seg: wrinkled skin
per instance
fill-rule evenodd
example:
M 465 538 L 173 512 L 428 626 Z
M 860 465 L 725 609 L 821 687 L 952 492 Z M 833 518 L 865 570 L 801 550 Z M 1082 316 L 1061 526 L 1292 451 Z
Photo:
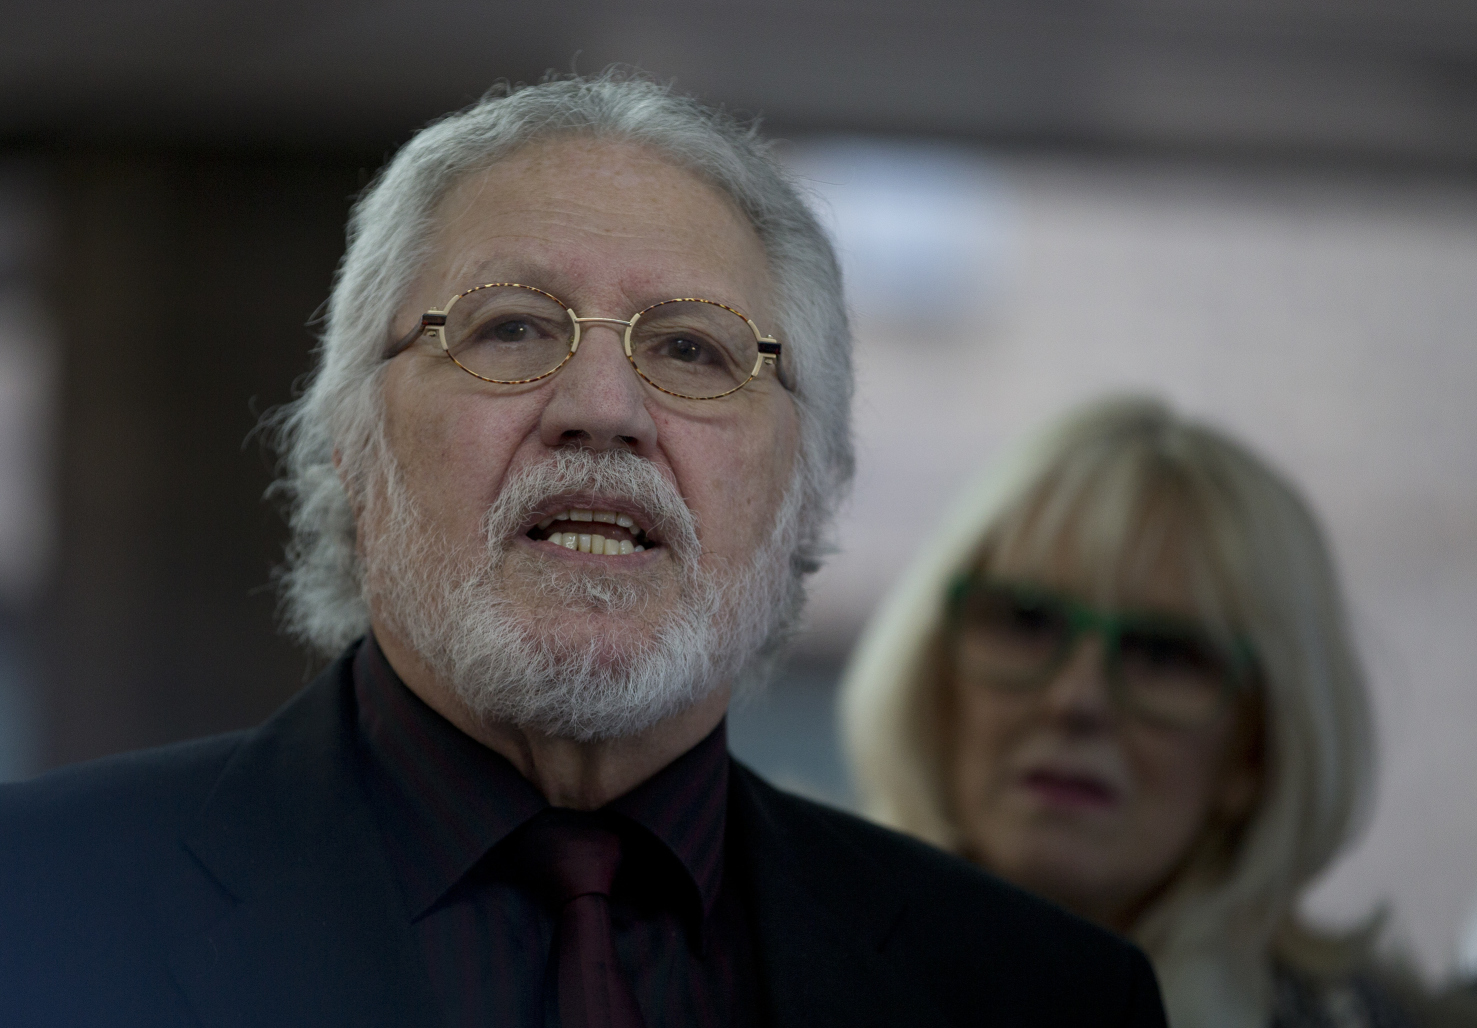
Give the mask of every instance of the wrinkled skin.
M 385 380 L 388 442 L 417 506 L 458 552 L 473 555 L 484 547 L 478 525 L 511 470 L 548 459 L 559 447 L 624 448 L 654 464 L 675 485 L 696 517 L 704 567 L 719 569 L 747 561 L 769 536 L 796 461 L 798 418 L 791 396 L 769 371 L 733 396 L 711 401 L 673 401 L 645 384 L 628 364 L 617 327 L 587 324 L 577 355 L 555 376 L 525 387 L 493 386 L 467 375 L 426 338 L 392 361 Z M 431 258 L 400 311 L 392 332 L 406 334 L 424 311 L 475 285 L 496 281 L 525 283 L 555 294 L 583 316 L 626 318 L 652 302 L 683 296 L 707 297 L 734 306 L 773 332 L 773 290 L 762 245 L 749 223 L 724 194 L 638 145 L 569 138 L 535 145 L 460 183 L 443 201 Z M 627 557 L 593 557 L 518 536 L 500 571 L 504 587 L 545 630 L 580 648 L 595 640 L 617 659 L 622 647 L 643 645 L 679 595 L 680 573 L 663 548 Z M 702 738 L 723 717 L 726 687 L 640 737 L 587 746 L 478 722 L 373 609 L 374 630 L 392 663 L 411 688 L 453 723 L 505 755 L 549 795 L 575 806 L 593 806 L 637 784 Z M 653 602 L 640 614 L 562 608 L 526 586 L 556 568 L 575 574 L 597 566 L 640 577 Z M 601 507 L 597 496 L 581 505 Z

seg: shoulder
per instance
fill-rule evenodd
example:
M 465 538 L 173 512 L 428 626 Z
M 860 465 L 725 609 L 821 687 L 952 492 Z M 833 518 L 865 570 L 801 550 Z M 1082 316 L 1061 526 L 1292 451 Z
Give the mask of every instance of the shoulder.
M 99 759 L 66 767 L 24 782 L 0 785 L 0 872 L 19 863 L 53 861 L 60 850 L 83 854 L 93 863 L 157 843 L 175 843 L 210 799 L 230 767 L 246 761 L 258 780 L 276 770 L 280 788 L 302 787 L 304 772 L 330 750 L 329 740 L 344 733 L 342 722 L 353 717 L 345 698 L 350 682 L 348 667 L 356 647 L 352 647 L 259 727 Z
M 228 900 L 197 868 L 181 840 L 183 829 L 197 813 L 244 736 L 231 735 L 104 759 L 60 770 L 27 782 L 0 786 L 0 926 L 0 1021 L 41 1025 L 95 1022 L 104 1007 L 111 1023 L 167 1025 L 186 1021 L 165 976 L 171 927 L 197 919 L 218 917 Z
M 830 852 L 833 861 L 839 858 L 843 866 L 852 864 L 890 882 L 911 896 L 947 895 L 954 901 L 976 894 L 982 901 L 1022 906 L 1054 920 L 1060 912 L 1023 892 L 986 874 L 968 862 L 917 839 L 833 807 L 777 789 L 744 768 L 740 772 L 788 843 L 804 852 Z
M 74 907 L 97 914 L 142 900 L 140 885 L 163 869 L 187 860 L 180 839 L 185 826 L 202 807 L 209 792 L 247 733 L 233 734 L 112 757 L 65 768 L 22 783 L 0 786 L 0 917 L 15 923 L 40 923 Z
M 0 785 L 0 904 L 30 875 L 53 882 L 74 872 L 95 883 L 106 870 L 181 860 L 184 836 L 234 772 L 256 790 L 301 791 L 308 774 L 331 748 L 326 742 L 341 732 L 350 650 L 263 725 L 250 729 L 109 757 L 60 769 L 22 783 Z
M 899 910 L 887 933 L 884 950 L 891 960 L 907 965 L 915 979 L 932 985 L 961 1024 L 978 1020 L 969 1005 L 987 1001 L 1005 1024 L 1018 1018 L 1039 1023 L 1044 1012 L 1053 1023 L 1163 1025 L 1156 980 L 1145 956 L 1132 944 L 935 847 L 841 811 L 776 790 L 742 768 L 741 777 L 766 812 L 777 835 L 809 865 L 823 869 L 810 879 L 817 891 L 830 891 L 833 905 L 892 906 Z
M 989 922 L 998 931 L 1012 936 L 1012 945 L 1019 945 L 1032 935 L 1049 936 L 1054 947 L 1069 941 L 1108 952 L 1132 953 L 1133 947 L 1113 934 L 1096 927 L 1027 892 L 986 873 L 969 862 L 926 843 L 845 812 L 786 793 L 759 782 L 791 832 L 794 842 L 804 848 L 829 849 L 871 866 L 874 875 L 934 920 L 976 922 L 982 907 L 989 910 Z
M 0 1022 L 23 1024 L 191 1024 L 173 976 L 179 959 L 189 959 L 201 936 L 243 903 L 244 891 L 219 873 L 219 866 L 254 866 L 277 856 L 293 801 L 313 790 L 313 775 L 338 752 L 341 690 L 327 673 L 259 728 L 87 762 L 0 788 L 0 992 Z M 211 866 L 202 856 L 199 836 L 211 825 L 226 828 L 207 838 L 236 862 Z
M 1372 961 L 1355 971 L 1326 979 L 1301 973 L 1279 964 L 1276 970 L 1273 1028 L 1470 1028 L 1477 1023 L 1477 993 L 1457 988 L 1440 994 L 1432 993 L 1410 968 L 1397 964 L 1382 964 Z
M 109 757 L 63 768 L 24 782 L 0 785 L 0 854 L 8 862 L 25 853 L 40 854 L 49 843 L 79 843 L 121 831 L 134 837 L 147 826 L 178 821 L 200 807 L 218 775 L 248 733 L 234 733 Z

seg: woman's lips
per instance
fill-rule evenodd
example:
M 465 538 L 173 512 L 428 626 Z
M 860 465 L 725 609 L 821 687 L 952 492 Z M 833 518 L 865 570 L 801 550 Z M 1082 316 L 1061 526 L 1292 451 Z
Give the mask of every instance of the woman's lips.
M 1104 782 L 1094 777 L 1053 770 L 1035 770 L 1022 775 L 1021 784 L 1026 790 L 1049 805 L 1078 809 L 1102 809 L 1114 805 L 1117 801 L 1117 792 Z

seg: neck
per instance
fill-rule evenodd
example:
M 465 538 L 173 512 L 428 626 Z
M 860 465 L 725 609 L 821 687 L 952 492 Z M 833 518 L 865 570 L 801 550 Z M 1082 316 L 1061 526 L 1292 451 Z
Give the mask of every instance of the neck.
M 477 716 L 450 685 L 431 672 L 419 656 L 395 635 L 376 626 L 374 634 L 391 666 L 413 693 L 464 733 L 505 758 L 555 806 L 594 811 L 641 784 L 698 743 L 714 729 L 725 714 L 731 690 L 726 685 L 714 690 L 695 704 L 642 732 L 620 738 L 581 742 Z

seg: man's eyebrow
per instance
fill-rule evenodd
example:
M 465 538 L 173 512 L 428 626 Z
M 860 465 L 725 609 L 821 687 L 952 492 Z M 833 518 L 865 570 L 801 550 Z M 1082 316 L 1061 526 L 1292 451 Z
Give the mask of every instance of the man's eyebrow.
M 582 314 L 586 313 L 579 305 L 581 286 L 560 266 L 521 256 L 508 256 L 482 260 L 457 273 L 454 283 L 454 292 L 459 293 L 494 282 L 514 283 L 538 288 L 553 295 Z M 697 296 L 731 305 L 738 303 L 731 287 L 707 288 L 694 284 L 675 291 L 645 291 L 628 299 L 631 310 L 620 316 L 625 316 L 649 304 L 684 296 Z
M 571 285 L 563 274 L 556 268 L 522 258 L 513 257 L 484 260 L 459 273 L 455 289 L 462 291 L 493 282 L 507 282 L 533 286 L 546 290 L 556 295 L 561 295 L 559 290 Z

